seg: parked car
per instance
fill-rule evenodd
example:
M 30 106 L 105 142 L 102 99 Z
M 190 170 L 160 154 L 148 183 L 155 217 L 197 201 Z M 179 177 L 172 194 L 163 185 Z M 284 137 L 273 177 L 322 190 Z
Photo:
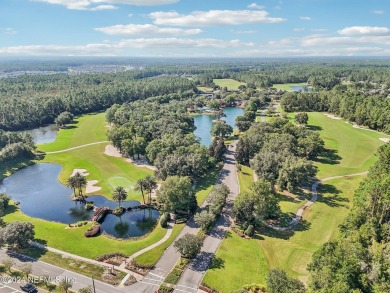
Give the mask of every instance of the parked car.
M 22 291 L 30 293 L 38 292 L 36 287 L 33 285 L 29 283 L 25 284 L 24 286 L 20 286 L 20 287 L 22 290 Z

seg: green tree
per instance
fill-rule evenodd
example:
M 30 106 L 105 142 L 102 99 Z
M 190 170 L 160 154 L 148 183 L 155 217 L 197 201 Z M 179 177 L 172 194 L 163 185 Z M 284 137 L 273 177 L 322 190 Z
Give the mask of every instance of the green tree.
M 66 186 L 73 189 L 73 193 L 75 197 L 76 195 L 77 181 L 75 176 L 72 176 L 67 179 Z
M 156 189 L 158 187 L 156 179 L 152 176 L 149 175 L 144 178 L 145 185 L 145 189 L 148 193 L 148 199 L 149 205 L 152 201 L 152 191 Z
M 61 113 L 55 118 L 55 124 L 59 127 L 63 127 L 67 124 L 71 123 L 73 120 L 73 114 L 72 114 L 69 112 L 66 111 Z
M 229 136 L 233 131 L 233 128 L 229 125 L 224 122 L 217 122 L 213 124 L 211 131 L 212 136 L 225 137 Z
M 81 173 L 77 172 L 76 172 L 74 176 L 73 175 L 74 179 L 75 185 L 77 188 L 79 192 L 79 196 L 84 200 L 83 189 L 84 188 L 87 186 L 87 181 L 85 177 Z
M 196 213 L 194 217 L 196 223 L 201 226 L 201 228 L 204 232 L 208 231 L 208 230 L 214 222 L 215 220 L 215 214 L 209 211 L 203 210 L 203 211 Z
M 306 290 L 304 284 L 298 280 L 288 277 L 286 273 L 283 270 L 279 269 L 271 269 L 268 273 L 266 280 L 267 282 L 267 292 L 272 293 L 302 293 L 306 292 Z
M 32 263 L 28 262 L 29 263 L 22 263 L 18 268 L 25 276 L 27 279 L 29 275 L 30 274 L 32 273 Z
M 127 193 L 125 189 L 123 187 L 119 186 L 115 188 L 113 194 L 112 193 L 113 200 L 118 202 L 119 203 L 119 207 L 121 206 L 121 202 L 127 199 Z
M 79 289 L 78 293 L 79 292 L 80 293 L 93 293 L 93 288 L 90 284 L 88 287 L 83 288 Z
M 2 263 L 6 271 L 9 271 L 7 272 L 11 273 L 11 269 L 14 264 L 15 263 L 13 259 L 9 257 L 6 257 L 3 261 L 2 259 Z
M 161 187 L 158 192 L 158 202 L 162 203 L 165 211 L 174 212 L 181 210 L 190 212 L 195 210 L 197 205 L 196 198 L 192 186 L 191 181 L 188 177 L 170 176 L 162 183 Z
M 196 256 L 201 250 L 201 248 L 203 244 L 203 240 L 199 237 L 195 235 L 189 234 L 187 233 L 182 237 L 175 241 L 174 246 L 176 249 L 181 255 L 184 258 L 192 259 L 196 257 Z
M 308 114 L 306 112 L 303 112 L 295 114 L 295 120 L 298 124 L 302 125 L 306 125 L 308 122 Z
M 144 193 L 146 190 L 147 192 L 147 183 L 145 179 L 141 179 L 137 180 L 134 190 L 136 191 L 140 191 L 142 195 L 143 200 L 143 204 L 146 204 Z
M 5 227 L 0 230 L 0 234 L 1 242 L 18 248 L 24 248 L 29 246 L 29 241 L 33 240 L 35 235 L 34 227 L 31 223 L 27 222 L 22 222 L 16 221 L 6 225 Z

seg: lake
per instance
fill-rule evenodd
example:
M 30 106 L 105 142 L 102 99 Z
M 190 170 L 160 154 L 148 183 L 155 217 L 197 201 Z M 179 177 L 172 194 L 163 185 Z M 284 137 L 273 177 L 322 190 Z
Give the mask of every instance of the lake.
M 194 121 L 197 128 L 194 132 L 195 135 L 200 138 L 200 143 L 208 147 L 212 144 L 211 128 L 213 123 L 212 121 L 216 119 L 216 116 L 208 114 L 203 114 L 205 115 L 200 115 L 194 116 Z M 226 117 L 222 117 L 222 120 L 225 120 L 227 124 L 235 128 L 235 120 L 237 116 L 243 115 L 244 109 L 236 107 L 228 107 L 223 109 L 224 113 L 225 113 Z
M 36 144 L 43 144 L 53 142 L 56 140 L 58 129 L 56 125 L 55 124 L 51 124 L 51 125 L 46 126 L 33 129 L 24 131 L 25 132 L 26 132 L 32 136 L 35 143 Z
M 66 223 L 74 223 L 78 221 L 87 220 L 91 218 L 93 211 L 85 209 L 85 204 L 71 200 L 71 196 L 73 190 L 61 184 L 58 180 L 58 176 L 61 171 L 61 166 L 57 164 L 45 163 L 38 163 L 22 169 L 16 172 L 9 177 L 3 180 L 0 184 L 0 191 L 10 195 L 14 201 L 20 202 L 20 208 L 22 212 L 29 216 L 55 222 Z M 153 211 L 150 220 L 154 225 L 144 226 L 145 219 L 139 215 L 139 211 L 131 211 L 125 213 L 122 217 L 123 222 L 128 223 L 130 227 L 126 237 L 141 236 L 151 231 L 159 216 L 158 211 Z M 87 201 L 93 201 L 96 207 L 107 206 L 112 209 L 118 206 L 118 203 L 108 199 L 103 196 L 96 195 L 87 197 Z M 124 207 L 131 207 L 139 205 L 140 201 L 125 201 L 120 204 Z M 116 216 L 112 215 L 108 215 L 108 223 L 103 223 L 105 228 L 103 230 L 111 231 L 110 224 L 115 221 L 109 219 Z M 139 221 L 143 222 L 138 225 L 142 228 L 133 227 Z M 149 231 L 146 227 L 150 227 Z

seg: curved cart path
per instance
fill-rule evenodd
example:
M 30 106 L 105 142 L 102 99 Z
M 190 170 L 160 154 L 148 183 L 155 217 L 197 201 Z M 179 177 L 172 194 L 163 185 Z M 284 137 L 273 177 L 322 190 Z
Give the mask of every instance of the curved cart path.
M 282 227 L 266 223 L 263 223 L 268 227 L 278 231 L 289 231 L 295 228 L 299 223 L 302 218 L 303 214 L 304 211 L 314 203 L 317 199 L 318 195 L 317 188 L 320 183 L 328 181 L 333 179 L 358 176 L 369 174 L 367 170 L 366 172 L 344 175 L 328 177 L 320 180 L 313 183 L 311 189 L 312 193 L 312 197 L 309 201 L 305 203 L 305 205 L 298 210 L 295 217 L 293 218 L 288 226 L 284 227 Z
M 62 153 L 74 150 L 94 145 L 106 143 L 108 143 L 111 141 L 98 141 L 100 142 L 95 142 L 78 146 L 62 150 L 47 152 L 42 152 L 42 154 L 53 154 Z

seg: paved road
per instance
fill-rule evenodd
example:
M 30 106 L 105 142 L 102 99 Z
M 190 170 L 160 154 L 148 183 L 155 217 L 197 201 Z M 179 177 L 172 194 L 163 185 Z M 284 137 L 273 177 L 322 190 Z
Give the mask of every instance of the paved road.
M 136 289 L 140 293 L 148 293 L 155 292 L 160 285 L 175 265 L 181 256 L 171 244 L 167 249 L 156 265 L 154 270 L 153 270 L 146 275 L 143 280 L 131 286 L 132 289 Z M 238 186 L 237 172 L 234 159 L 234 151 L 237 142 L 234 142 L 233 147 L 228 151 L 223 169 L 222 168 L 220 179 L 217 181 L 222 181 L 230 188 L 231 192 L 229 196 L 229 200 L 238 194 Z M 191 218 L 176 239 L 179 239 L 188 233 L 195 235 L 200 227 L 194 222 L 193 218 Z M 219 245 L 216 241 L 208 237 L 205 241 L 204 248 L 208 251 L 216 251 Z M 215 232 L 212 232 L 212 237 L 222 237 L 219 230 L 221 226 L 220 223 L 224 224 L 226 220 L 223 217 L 218 220 L 218 224 Z M 191 282 L 191 287 L 183 289 L 182 291 L 189 292 L 193 292 L 192 288 L 197 288 L 198 282 L 195 287 Z M 207 199 L 200 208 L 200 210 L 207 205 Z
M 32 262 L 32 274 L 36 276 L 49 276 L 53 280 L 59 281 L 66 277 L 74 282 L 72 288 L 78 290 L 92 284 L 91 278 L 54 266 L 44 262 L 35 260 L 24 256 L 13 253 L 10 254 L 4 250 L 0 250 L 0 261 L 7 257 L 11 257 L 14 259 L 16 267 L 22 263 L 27 262 Z M 96 292 L 101 293 L 118 293 L 122 292 L 139 293 L 135 290 L 132 290 L 128 287 L 125 288 L 115 287 L 99 281 L 95 280 Z M 13 292 L 18 292 L 20 284 L 13 282 L 5 282 L 7 283 L 0 282 L 0 292 Z M 9 288 L 13 288 L 13 291 L 6 291 L 11 289 Z M 22 282 L 23 285 L 26 282 Z M 155 291 L 149 291 L 150 293 Z
M 200 254 L 196 258 L 183 273 L 178 283 L 174 292 L 178 293 L 183 292 L 196 293 L 203 277 L 208 268 L 212 258 L 218 249 L 225 236 L 225 235 L 231 224 L 231 212 L 233 205 L 235 199 L 239 193 L 239 184 L 237 174 L 236 162 L 234 157 L 237 141 L 235 141 L 229 149 L 226 155 L 223 170 L 219 179 L 219 182 L 225 183 L 230 189 L 230 193 L 227 199 L 227 203 L 222 214 L 218 219 L 215 226 L 205 240 Z

